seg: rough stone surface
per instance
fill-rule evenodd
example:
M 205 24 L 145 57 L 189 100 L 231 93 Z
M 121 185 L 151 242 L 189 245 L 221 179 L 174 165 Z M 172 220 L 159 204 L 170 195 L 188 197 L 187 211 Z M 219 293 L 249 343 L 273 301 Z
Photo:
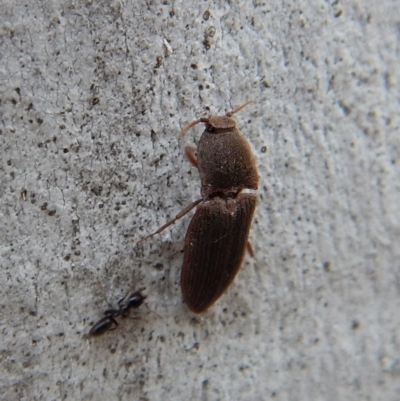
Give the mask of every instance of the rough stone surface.
M 0 391 L 3 400 L 341 400 L 398 400 L 400 392 L 400 110 L 400 10 L 397 0 L 306 1 L 107 1 L 2 1 L 0 7 L 0 144 L 1 150 L 0 225 Z M 175 135 L 186 123 L 207 113 L 223 113 L 250 98 L 256 102 L 236 115 L 239 129 L 248 137 L 255 154 L 261 178 L 258 207 L 251 235 L 257 260 L 247 258 L 235 282 L 222 299 L 205 316 L 192 315 L 182 302 L 179 282 L 183 242 L 190 215 L 139 247 L 134 244 L 200 196 L 198 172 L 183 157 L 183 146 L 198 141 L 202 128 L 196 127 L 181 140 Z M 83 338 L 93 324 L 130 289 L 145 285 L 148 301 L 136 314 L 139 318 L 121 320 L 118 329 L 92 341 Z

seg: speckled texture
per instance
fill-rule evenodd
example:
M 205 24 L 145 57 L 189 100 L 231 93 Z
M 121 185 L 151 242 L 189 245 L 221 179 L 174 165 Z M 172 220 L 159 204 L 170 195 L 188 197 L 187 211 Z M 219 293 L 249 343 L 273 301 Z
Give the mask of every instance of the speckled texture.
M 397 1 L 275 1 L 26 1 L 2 0 L 0 8 L 0 145 L 1 149 L 0 176 L 0 391 L 3 400 L 266 400 L 397 400 L 400 392 L 400 112 L 400 12 Z M 187 123 L 204 114 L 222 114 L 249 99 L 256 101 L 235 116 L 239 129 L 250 141 L 261 177 L 258 206 L 250 236 L 258 259 L 247 258 L 232 287 L 206 315 L 197 318 L 182 303 L 179 282 L 183 242 L 190 215 L 139 247 L 134 244 L 200 196 L 198 172 L 183 158 L 183 146 L 199 139 L 202 128 L 196 127 L 180 141 L 176 135 Z M 137 313 L 140 319 L 124 319 L 117 330 L 89 341 L 83 338 L 95 321 L 133 287 L 146 286 L 147 302 Z

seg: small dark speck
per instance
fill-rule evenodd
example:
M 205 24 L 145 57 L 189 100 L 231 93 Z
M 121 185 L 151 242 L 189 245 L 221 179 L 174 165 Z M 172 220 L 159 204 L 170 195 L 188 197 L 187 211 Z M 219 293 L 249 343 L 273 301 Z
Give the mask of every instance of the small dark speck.
M 203 19 L 206 21 L 209 19 L 211 14 L 209 10 L 206 10 L 203 14 Z
M 207 37 L 205 40 L 204 38 L 203 45 L 206 50 L 209 50 L 211 48 L 211 44 L 209 39 Z
M 37 314 L 37 312 L 33 310 L 32 309 L 29 313 L 30 316 L 36 316 Z
M 37 118 L 36 121 L 40 126 L 43 122 L 43 119 L 41 118 Z
M 155 70 L 156 69 L 158 69 L 163 63 L 163 57 L 159 55 L 156 58 Z
M 14 105 L 18 102 L 14 99 L 11 99 L 11 103 Z
M 359 328 L 360 327 L 360 323 L 356 320 L 354 320 L 351 325 L 352 330 L 355 330 Z
M 8 164 L 10 166 L 12 163 L 11 159 L 10 161 L 9 159 L 7 162 L 7 166 Z
M 68 153 L 69 151 L 69 149 L 68 148 L 64 148 L 63 151 L 63 153 Z
M 113 354 L 117 353 L 116 352 L 116 347 L 115 349 L 114 347 L 110 349 L 110 352 Z
M 164 267 L 162 263 L 156 263 L 154 266 L 155 269 L 160 271 L 163 270 Z
M 103 188 L 102 186 L 98 185 L 94 185 L 92 189 L 91 187 L 91 192 L 98 196 L 100 196 L 102 192 Z
M 49 211 L 48 212 L 49 217 L 50 216 L 54 216 L 56 214 L 56 210 L 51 210 Z
M 195 63 L 191 64 L 191 68 L 193 69 L 197 69 L 198 68 L 197 64 L 193 64 Z
M 263 146 L 261 149 L 261 153 L 266 153 L 268 149 L 267 146 Z
M 100 205 L 98 206 L 100 209 L 104 207 L 104 204 L 100 203 L 102 204 L 98 204 Z
M 169 13 L 169 14 L 171 18 L 175 16 L 175 13 L 172 9 Z
M 63 261 L 69 261 L 71 259 L 71 255 L 70 254 L 66 254 L 68 255 L 65 255 L 63 259 L 65 260 Z
M 342 10 L 339 10 L 335 15 L 334 13 L 334 17 L 337 18 L 341 16 L 342 14 Z
M 41 210 L 46 210 L 48 205 L 48 203 L 46 202 L 44 202 L 41 207 Z
M 323 267 L 324 271 L 326 272 L 330 272 L 331 270 L 331 263 L 329 262 L 324 262 Z
M 136 133 L 136 136 L 139 137 L 140 137 L 141 134 L 140 133 Z

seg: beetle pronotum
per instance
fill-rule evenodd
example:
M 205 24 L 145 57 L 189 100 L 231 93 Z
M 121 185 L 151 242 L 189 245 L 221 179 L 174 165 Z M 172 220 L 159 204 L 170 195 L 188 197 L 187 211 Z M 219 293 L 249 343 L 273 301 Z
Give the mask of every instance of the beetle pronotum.
M 186 132 L 199 123 L 204 123 L 206 127 L 198 144 L 196 157 L 196 148 L 192 146 L 186 147 L 185 151 L 189 161 L 198 168 L 201 181 L 201 198 L 185 208 L 173 219 L 165 224 L 156 231 L 139 241 L 140 242 L 162 231 L 197 206 L 197 209 L 189 225 L 185 239 L 184 260 L 181 275 L 181 285 L 183 298 L 190 310 L 196 313 L 205 312 L 219 299 L 233 281 L 241 266 L 245 254 L 251 224 L 258 197 L 253 193 L 241 193 L 245 189 L 257 190 L 259 178 L 255 162 L 248 142 L 236 127 L 236 123 L 232 115 L 247 106 L 251 100 L 229 112 L 224 116 L 215 116 L 203 117 L 190 123 L 181 130 L 178 136 L 183 136 Z

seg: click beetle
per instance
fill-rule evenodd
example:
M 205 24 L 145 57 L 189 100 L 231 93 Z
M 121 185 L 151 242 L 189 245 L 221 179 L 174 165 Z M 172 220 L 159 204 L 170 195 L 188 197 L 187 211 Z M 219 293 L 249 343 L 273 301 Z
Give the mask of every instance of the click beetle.
M 182 136 L 199 122 L 205 124 L 205 129 L 199 141 L 197 149 L 192 146 L 186 147 L 185 152 L 190 162 L 198 168 L 201 182 L 201 198 L 187 206 L 173 219 L 162 226 L 155 232 L 140 240 L 140 242 L 162 231 L 196 207 L 197 209 L 188 227 L 185 240 L 184 258 L 181 276 L 181 287 L 184 301 L 190 310 L 196 313 L 205 312 L 220 298 L 230 285 L 241 267 L 248 243 L 249 232 L 257 202 L 257 196 L 253 193 L 242 193 L 243 190 L 258 190 L 259 177 L 254 158 L 248 142 L 238 129 L 232 116 L 253 101 L 248 101 L 222 116 L 202 117 L 190 123 L 181 130 L 178 136 Z

